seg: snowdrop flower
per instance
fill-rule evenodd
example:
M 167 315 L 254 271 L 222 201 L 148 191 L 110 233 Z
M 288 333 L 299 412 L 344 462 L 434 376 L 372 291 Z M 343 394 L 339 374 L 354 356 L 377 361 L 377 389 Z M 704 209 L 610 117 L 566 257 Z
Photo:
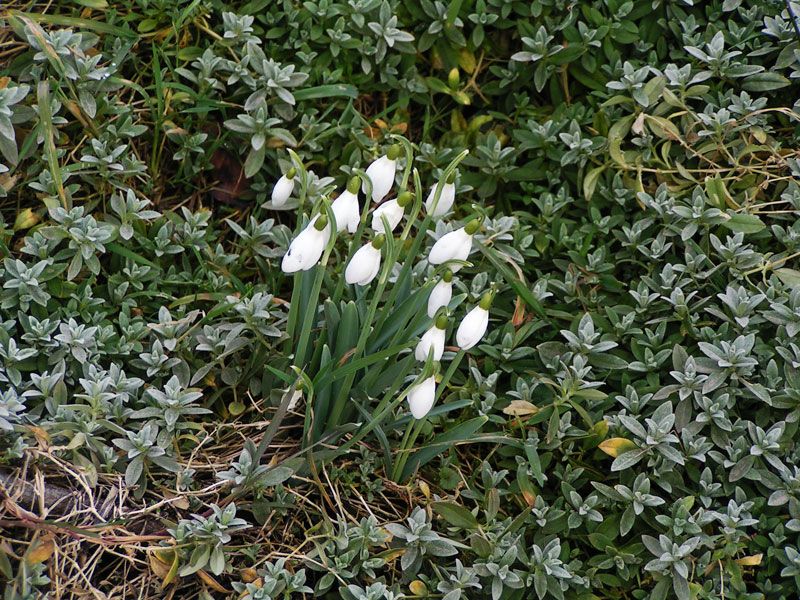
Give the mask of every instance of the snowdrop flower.
M 453 273 L 448 268 L 445 272 L 442 278 L 434 287 L 428 299 L 427 309 L 427 313 L 430 318 L 434 317 L 439 309 L 448 306 L 452 298 L 452 285 Z
M 288 170 L 286 174 L 282 175 L 276 183 L 273 188 L 271 196 L 272 206 L 275 208 L 279 208 L 286 204 L 294 188 L 295 182 L 296 169 L 293 167 Z
M 295 238 L 291 243 L 288 250 L 283 258 L 281 267 L 284 273 L 291 273 L 308 270 L 314 267 L 320 259 L 330 236 L 330 229 L 325 215 L 317 215 Z
M 436 241 L 429 254 L 428 260 L 431 264 L 435 265 L 447 263 L 451 261 L 466 261 L 471 250 L 473 236 L 480 226 L 480 220 L 474 219 L 464 227 L 446 234 Z M 453 272 L 457 271 L 463 266 L 457 262 L 450 267 Z
M 493 292 L 490 291 L 484 294 L 478 305 L 473 308 L 464 318 L 458 328 L 456 335 L 456 343 L 461 350 L 467 350 L 475 346 L 483 337 L 487 330 L 489 318 L 488 308 L 490 308 L 493 298 Z
M 412 416 L 416 419 L 421 419 L 425 417 L 431 409 L 435 399 L 436 385 L 434 376 L 430 376 L 420 383 L 413 386 L 408 390 L 407 398 Z
M 377 203 L 388 194 L 394 183 L 397 164 L 396 160 L 400 154 L 401 148 L 396 144 L 389 147 L 386 155 L 379 158 L 370 164 L 366 171 L 366 174 L 372 184 L 372 200 Z M 366 182 L 363 188 L 366 193 Z
M 385 239 L 383 235 L 379 235 L 373 241 L 362 246 L 353 256 L 346 268 L 345 273 L 345 279 L 348 284 L 354 284 L 362 286 L 368 285 L 375 277 L 380 269 L 381 257 L 381 248 Z
M 383 203 L 373 211 L 371 226 L 374 231 L 379 234 L 385 234 L 383 221 L 382 217 L 385 216 L 392 232 L 402 220 L 405 208 L 410 202 L 413 196 L 410 192 L 404 192 L 395 199 Z
M 331 205 L 332 210 L 335 217 L 337 230 L 341 231 L 346 228 L 350 233 L 355 233 L 360 222 L 360 212 L 357 194 L 360 186 L 360 179 L 356 176 L 350 180 L 346 189 Z
M 445 335 L 448 319 L 446 314 L 442 314 L 436 320 L 433 326 L 424 333 L 415 349 L 415 357 L 418 361 L 425 362 L 432 350 L 434 361 L 440 361 L 444 350 Z
M 435 195 L 438 184 L 434 184 L 431 188 L 425 203 L 426 212 L 433 217 L 443 216 L 450 211 L 453 205 L 455 197 L 455 172 L 453 172 L 444 183 L 437 203 L 435 200 Z

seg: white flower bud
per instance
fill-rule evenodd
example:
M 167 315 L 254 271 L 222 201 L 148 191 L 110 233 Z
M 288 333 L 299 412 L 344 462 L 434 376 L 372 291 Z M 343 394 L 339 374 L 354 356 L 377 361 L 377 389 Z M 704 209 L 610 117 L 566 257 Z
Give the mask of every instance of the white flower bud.
M 485 334 L 487 330 L 489 318 L 488 310 L 479 305 L 473 308 L 464 318 L 460 324 L 456 333 L 456 343 L 461 350 L 467 350 L 478 344 Z
M 455 185 L 452 183 L 444 183 L 438 202 L 434 209 L 434 202 L 437 185 L 436 184 L 431 187 L 430 191 L 425 203 L 426 212 L 433 217 L 443 216 L 450 211 L 454 203 L 455 195 Z
M 353 256 L 346 268 L 345 273 L 345 279 L 348 284 L 354 284 L 362 286 L 368 285 L 376 276 L 380 270 L 381 258 L 381 253 L 380 246 L 383 242 L 377 238 L 372 242 L 368 243 L 361 247 Z M 378 244 L 376 248 L 376 241 Z
M 465 228 L 461 228 L 446 234 L 436 241 L 429 254 L 428 259 L 431 264 L 436 265 L 447 263 L 454 260 L 461 261 L 466 261 L 471 251 L 473 235 L 467 234 Z M 453 272 L 457 271 L 461 268 L 461 264 L 456 263 L 450 266 Z
M 275 208 L 279 208 L 286 204 L 293 191 L 295 183 L 295 169 L 293 168 L 286 174 L 281 176 L 274 186 L 271 195 L 272 206 Z
M 281 267 L 284 273 L 292 273 L 311 269 L 318 263 L 330 238 L 330 226 L 326 224 L 320 231 L 317 226 L 318 214 L 310 222 L 295 238 L 291 243 L 287 252 L 283 257 Z
M 351 233 L 355 233 L 358 227 L 360 220 L 360 212 L 357 195 L 346 190 L 332 203 L 331 207 L 336 220 L 337 231 L 342 231 L 346 229 Z
M 423 335 L 417 345 L 415 351 L 415 357 L 418 361 L 425 362 L 432 349 L 433 352 L 433 361 L 440 361 L 444 350 L 445 338 L 445 328 L 440 328 L 434 323 Z
M 399 154 L 399 149 L 395 152 L 391 147 L 387 155 L 385 155 L 379 158 L 370 164 L 366 171 L 366 175 L 370 179 L 372 186 L 372 200 L 377 203 L 388 194 L 394 183 L 396 171 L 397 163 L 396 159 Z M 366 183 L 363 188 L 366 193 Z
M 439 281 L 433 289 L 428 299 L 427 309 L 427 313 L 430 318 L 433 318 L 438 310 L 443 307 L 447 307 L 452 299 L 452 281 L 447 281 L 444 279 Z
M 410 388 L 407 395 L 407 399 L 412 415 L 415 419 L 421 419 L 425 417 L 432 408 L 435 399 L 436 387 L 435 378 L 431 376 Z
M 382 216 L 385 216 L 389 223 L 392 232 L 402 220 L 404 213 L 404 208 L 400 206 L 397 200 L 393 199 L 382 204 L 373 211 L 371 225 L 372 229 L 377 233 L 381 233 L 385 234 Z

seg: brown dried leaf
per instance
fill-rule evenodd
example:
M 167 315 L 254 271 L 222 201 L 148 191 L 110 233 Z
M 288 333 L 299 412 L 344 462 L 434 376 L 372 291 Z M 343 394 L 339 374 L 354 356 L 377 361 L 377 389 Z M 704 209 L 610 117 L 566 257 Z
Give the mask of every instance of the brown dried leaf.
M 240 570 L 240 577 L 244 583 L 251 583 L 258 579 L 258 575 L 256 569 L 249 567 L 248 568 L 244 568 Z
M 222 593 L 230 593 L 230 590 L 227 589 L 214 579 L 213 577 L 203 570 L 198 570 L 196 574 L 204 583 L 215 591 Z

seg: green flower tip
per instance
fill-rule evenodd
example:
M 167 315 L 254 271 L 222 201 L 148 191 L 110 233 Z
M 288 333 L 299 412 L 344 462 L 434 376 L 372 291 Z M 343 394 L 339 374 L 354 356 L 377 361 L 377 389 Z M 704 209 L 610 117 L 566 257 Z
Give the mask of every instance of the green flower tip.
M 389 159 L 394 161 L 398 158 L 401 152 L 401 146 L 398 144 L 394 144 L 390 146 L 386 154 Z
M 385 235 L 383 234 L 379 234 L 374 238 L 372 242 L 372 246 L 376 249 L 381 249 L 385 241 Z
M 452 282 L 453 276 L 453 272 L 449 269 L 448 269 L 444 272 L 443 276 L 443 280 L 447 283 L 448 283 Z
M 479 229 L 482 222 L 478 219 L 472 219 L 465 227 L 465 232 L 469 235 L 474 235 Z
M 492 304 L 494 297 L 494 292 L 495 291 L 491 290 L 484 293 L 479 303 L 480 308 L 488 311 Z
M 361 182 L 360 177 L 356 175 L 351 178 L 348 183 L 347 188 L 348 191 L 353 194 L 357 194 L 361 186 Z
M 321 213 L 318 219 L 315 221 L 314 226 L 317 231 L 322 231 L 328 224 L 328 219 L 326 213 Z
M 408 206 L 413 198 L 413 194 L 408 191 L 404 191 L 398 196 L 397 201 L 398 205 L 402 207 Z
M 448 315 L 446 311 L 444 311 L 436 318 L 435 323 L 436 328 L 442 330 L 446 329 L 448 322 Z
M 297 172 L 297 171 L 295 167 L 291 167 L 286 173 L 285 175 L 287 179 L 291 180 L 292 179 L 296 176 Z

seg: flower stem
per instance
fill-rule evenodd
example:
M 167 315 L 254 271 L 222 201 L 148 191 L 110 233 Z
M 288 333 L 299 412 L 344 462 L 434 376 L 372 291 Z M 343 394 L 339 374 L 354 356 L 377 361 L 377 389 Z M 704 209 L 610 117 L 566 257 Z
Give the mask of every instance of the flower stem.
M 424 426 L 426 416 L 419 420 L 412 419 L 409 423 L 398 453 L 398 458 L 392 470 L 392 480 L 400 484 L 412 448 Z M 435 406 L 444 390 L 458 367 L 465 353 L 463 350 L 459 350 L 451 362 L 440 383 L 437 385 L 434 406 Z

